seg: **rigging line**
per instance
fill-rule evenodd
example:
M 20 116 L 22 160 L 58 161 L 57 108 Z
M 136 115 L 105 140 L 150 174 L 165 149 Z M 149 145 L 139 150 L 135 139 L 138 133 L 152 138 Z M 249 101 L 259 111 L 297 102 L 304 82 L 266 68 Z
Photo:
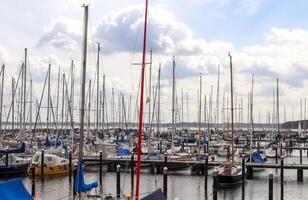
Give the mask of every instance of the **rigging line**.
M 19 81 L 23 70 L 24 64 L 22 64 L 19 74 L 17 81 L 15 84 L 16 84 L 13 93 L 14 91 L 13 95 L 15 100 L 15 97 L 18 86 Z M 10 111 L 11 113 L 12 106 L 14 102 L 12 101 L 10 106 L 6 122 L 4 129 L 3 137 L 5 135 L 8 122 L 10 115 Z
M 38 108 L 35 122 L 33 129 L 33 135 L 35 131 L 36 130 L 37 122 L 38 118 L 40 114 L 40 110 L 43 98 L 46 85 L 49 72 L 49 68 L 48 71 L 46 74 L 45 80 L 42 93 Z

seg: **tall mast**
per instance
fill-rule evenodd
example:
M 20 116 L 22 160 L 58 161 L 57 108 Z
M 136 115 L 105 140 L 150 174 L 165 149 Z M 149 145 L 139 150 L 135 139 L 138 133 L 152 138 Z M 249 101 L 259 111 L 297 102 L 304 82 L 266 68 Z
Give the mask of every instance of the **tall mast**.
M 49 64 L 48 69 L 48 87 L 47 102 L 47 136 L 49 133 L 49 122 L 50 118 L 49 120 L 50 114 L 50 78 L 51 64 Z
M 96 77 L 97 81 L 97 83 L 96 90 L 97 88 L 96 95 L 96 110 L 97 108 L 96 114 L 97 112 L 96 119 L 96 129 L 98 132 L 99 126 L 99 122 L 100 118 L 99 113 L 100 115 L 99 96 L 99 67 L 100 51 L 100 43 L 98 43 L 97 52 L 97 78 Z
M 199 156 L 200 152 L 200 148 L 201 134 L 201 115 L 202 99 L 201 101 L 202 97 L 202 76 L 200 73 L 200 80 L 199 91 L 200 89 L 199 94 L 199 101 L 198 116 L 198 133 L 197 148 L 197 153 Z
M 161 88 L 160 83 L 160 79 L 161 67 L 161 63 L 159 64 L 158 79 L 158 99 L 157 114 L 157 135 L 158 137 L 156 138 L 160 138 L 160 102 L 161 98 L 160 100 L 161 97 L 160 88 L 161 90 L 160 86 Z
M 233 104 L 233 76 L 232 61 L 232 57 L 230 53 L 229 52 L 230 62 L 230 72 L 231 88 L 231 125 L 232 141 L 232 164 L 234 161 L 234 131 L 233 133 L 234 129 L 233 118 L 234 117 L 233 112 L 234 111 Z
M 64 89 L 65 85 L 65 75 L 63 72 L 62 77 L 62 100 L 61 115 L 61 122 L 62 126 L 61 124 L 62 128 L 61 126 L 62 130 L 62 134 L 64 134 L 64 111 L 65 97 L 64 99 L 65 95 L 63 94 L 65 94 L 64 90 L 66 89 Z
M 250 100 L 250 161 L 251 163 L 252 148 L 252 144 L 253 130 L 254 132 L 253 127 L 254 129 L 253 124 L 253 97 L 254 81 L 254 76 L 252 73 L 252 77 L 251 81 L 252 81 L 251 85 Z
M 171 144 L 171 148 L 173 154 L 174 151 L 174 143 L 173 143 L 175 131 L 176 131 L 175 122 L 175 57 L 173 57 L 173 79 L 172 84 L 173 82 L 172 87 L 172 131 Z
M 60 76 L 61 78 L 60 71 L 60 65 L 58 71 L 57 87 L 57 91 L 56 104 L 56 121 L 58 124 L 59 112 L 59 97 L 60 93 L 59 95 L 60 91 L 59 93 L 60 89 Z M 62 130 L 63 132 L 63 129 Z
M 216 125 L 215 129 L 216 127 L 215 133 L 218 129 L 218 125 L 220 120 L 219 119 L 219 100 L 220 84 L 220 65 L 218 65 L 218 73 L 217 86 L 217 90 L 216 105 Z
M 81 93 L 80 112 L 80 131 L 79 154 L 79 158 L 80 162 L 82 160 L 83 150 L 84 132 L 83 134 L 84 128 L 84 124 L 85 104 L 85 92 L 86 74 L 87 54 L 87 44 L 88 24 L 88 5 L 83 5 L 84 9 L 84 13 L 83 32 L 82 53 L 82 61 L 81 80 Z
M 188 107 L 189 109 L 188 102 L 189 104 L 188 99 L 188 92 L 186 92 L 186 116 L 187 130 L 189 129 L 189 119 L 188 114 L 189 116 L 188 111 Z
M 112 114 L 111 112 L 112 116 L 112 122 L 115 127 L 115 103 L 114 92 L 114 88 L 112 88 Z
M 105 93 L 106 95 L 105 90 L 105 73 L 103 76 L 103 92 L 102 107 L 102 129 L 104 132 L 105 117 L 105 97 L 106 99 Z
M 34 118 L 32 118 L 33 100 L 32 102 L 33 98 L 33 91 L 32 78 L 30 81 L 30 103 L 29 101 L 30 105 L 30 120 L 29 121 L 31 133 L 32 133 L 32 119 Z
M 87 137 L 91 136 L 90 135 L 91 123 L 90 125 L 91 121 L 91 80 L 89 81 L 88 96 L 88 116 L 87 131 Z
M 12 129 L 13 131 L 15 127 L 14 126 L 14 121 L 15 107 L 15 80 L 12 76 Z
M 204 123 L 204 138 L 205 140 L 206 130 L 206 121 L 208 120 L 207 117 L 207 102 L 206 93 L 204 96 L 204 111 L 203 109 L 204 115 L 204 121 L 203 119 Z
M 184 130 L 184 109 L 183 111 L 184 107 L 184 100 L 183 91 L 183 87 L 181 90 L 181 117 L 182 131 Z
M 280 124 L 279 115 L 279 87 L 278 83 L 279 85 L 278 81 L 278 77 L 277 79 L 277 86 L 276 84 L 277 90 L 276 89 L 277 95 L 276 94 L 277 101 L 277 132 L 279 136 L 280 134 L 280 129 L 279 122 Z
M 70 83 L 71 81 L 70 85 L 71 83 L 70 87 L 71 85 L 70 91 L 71 89 L 70 94 L 70 99 L 71 109 L 71 113 L 72 119 L 74 116 L 74 62 L 75 61 L 71 60 L 71 78 Z M 74 121 L 73 119 L 71 120 Z
M 2 121 L 3 105 L 3 101 L 4 85 L 4 71 L 5 65 L 3 65 L 1 71 L 0 75 L 1 74 L 2 75 L 1 78 L 1 98 L 0 96 L 1 100 L 0 98 L 1 103 L 0 108 L 0 130 L 2 130 Z
M 142 64 L 141 77 L 141 85 L 140 104 L 139 118 L 138 131 L 138 147 L 137 166 L 136 186 L 136 194 L 135 192 L 136 198 L 134 199 L 138 200 L 139 198 L 139 194 L 140 174 L 140 169 L 141 153 L 141 149 L 142 133 L 143 113 L 143 105 L 144 85 L 144 79 L 146 52 L 146 44 L 147 28 L 147 24 L 148 4 L 148 0 L 146 0 L 145 11 L 144 27 L 143 42 Z
M 148 104 L 149 102 L 148 111 L 148 119 L 149 135 L 149 139 L 151 135 L 151 124 L 150 126 L 151 120 L 151 100 L 152 102 L 151 95 L 151 91 L 152 87 L 151 78 L 152 74 L 151 76 L 152 70 L 152 50 L 150 50 L 150 59 L 149 74 L 149 95 Z M 149 140 L 150 142 L 150 139 Z
M 23 126 L 22 130 L 23 128 L 22 135 L 23 133 L 22 141 L 24 140 L 26 125 L 26 97 L 27 89 L 26 91 L 27 86 L 26 88 L 27 72 L 27 48 L 25 48 L 25 54 L 24 63 L 25 61 L 24 68 L 24 76 L 23 83 L 24 81 L 23 88 Z

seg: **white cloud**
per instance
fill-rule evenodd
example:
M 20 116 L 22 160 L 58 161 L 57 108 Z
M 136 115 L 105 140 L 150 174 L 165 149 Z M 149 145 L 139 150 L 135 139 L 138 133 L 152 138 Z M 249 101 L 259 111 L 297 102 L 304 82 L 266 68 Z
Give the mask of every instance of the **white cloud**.
M 304 88 L 308 86 L 305 75 L 308 71 L 308 57 L 306 51 L 308 47 L 308 31 L 301 29 L 286 29 L 274 27 L 265 34 L 263 44 L 253 44 L 240 48 L 234 47 L 232 43 L 221 41 L 208 41 L 203 38 L 199 38 L 194 35 L 194 31 L 185 24 L 177 19 L 172 13 L 162 7 L 150 7 L 148 45 L 154 49 L 156 62 L 162 62 L 163 66 L 162 73 L 164 80 L 165 99 L 169 99 L 170 91 L 170 80 L 172 68 L 171 56 L 176 55 L 176 64 L 177 88 L 188 87 L 190 92 L 196 91 L 198 87 L 198 73 L 205 73 L 205 91 L 208 95 L 210 86 L 216 84 L 216 75 L 218 63 L 222 65 L 222 88 L 226 88 L 223 92 L 229 92 L 229 65 L 227 56 L 229 51 L 233 53 L 235 84 L 237 93 L 245 98 L 250 87 L 250 74 L 255 73 L 256 102 L 261 102 L 268 105 L 270 110 L 272 89 L 277 76 L 281 80 L 281 93 L 285 100 L 281 103 L 291 104 L 297 101 L 296 99 L 303 95 Z M 107 13 L 94 30 L 94 40 L 102 42 L 104 55 L 108 70 L 112 76 L 108 78 L 110 81 L 108 85 L 122 90 L 129 91 L 132 85 L 138 85 L 139 71 L 135 70 L 131 75 L 128 67 L 132 52 L 139 58 L 141 49 L 144 7 L 139 5 L 129 7 L 113 12 Z M 38 47 L 52 47 L 71 51 L 80 46 L 81 28 L 81 22 L 65 18 L 58 18 L 46 26 L 44 34 L 38 41 Z M 255 13 L 262 7 L 264 0 L 250 1 L 242 0 L 242 9 L 251 14 Z M 44 58 L 40 62 L 50 62 L 50 58 Z M 157 69 L 155 65 L 153 71 Z M 56 63 L 61 61 L 53 61 Z
M 44 29 L 44 33 L 39 39 L 37 44 L 39 47 L 44 46 L 51 46 L 55 48 L 58 48 L 68 50 L 75 50 L 78 46 L 81 39 L 81 23 L 80 21 L 62 17 L 60 17 L 50 22 Z

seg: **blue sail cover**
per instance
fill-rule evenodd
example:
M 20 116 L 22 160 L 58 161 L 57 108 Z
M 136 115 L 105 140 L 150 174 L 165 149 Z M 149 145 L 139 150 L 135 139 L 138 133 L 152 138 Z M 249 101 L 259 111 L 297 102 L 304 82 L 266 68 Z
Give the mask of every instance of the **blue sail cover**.
M 162 192 L 160 188 L 158 189 L 152 193 L 141 199 L 142 200 L 166 200 L 166 199 Z
M 49 139 L 48 135 L 45 140 L 44 145 L 46 147 L 56 146 L 57 147 L 61 145 L 61 141 L 59 141 L 57 137 L 56 141 L 53 141 L 49 140 Z
M 75 192 L 79 193 L 91 191 L 94 188 L 98 187 L 98 182 L 96 181 L 89 184 L 85 184 L 84 179 L 83 168 L 81 163 L 80 161 L 77 169 L 76 177 L 75 188 Z
M 251 158 L 252 162 L 259 163 L 264 163 L 265 162 L 263 158 L 261 156 L 259 152 L 254 152 L 253 154 L 252 152 Z
M 118 149 L 117 147 L 116 154 L 118 156 L 126 156 L 130 155 L 130 153 L 129 149 L 120 147 Z
M 11 180 L 1 183 L 0 184 L 0 199 L 3 200 L 30 200 L 34 199 L 32 197 L 24 186 L 22 180 L 23 179 L 13 179 L 15 180 Z

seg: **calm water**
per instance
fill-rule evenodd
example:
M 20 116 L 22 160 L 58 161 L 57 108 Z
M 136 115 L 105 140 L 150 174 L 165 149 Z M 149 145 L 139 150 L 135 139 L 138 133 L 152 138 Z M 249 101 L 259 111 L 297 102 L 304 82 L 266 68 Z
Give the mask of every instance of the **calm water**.
M 168 175 L 168 199 L 194 200 L 205 199 L 204 194 L 204 177 L 190 175 L 190 171 L 186 170 Z M 266 170 L 254 173 L 254 180 L 246 180 L 246 188 L 245 199 L 250 200 L 268 199 L 268 173 L 272 171 L 274 175 L 274 199 L 276 200 L 280 199 L 280 174 L 279 170 L 278 170 Z M 72 195 L 71 191 L 72 185 L 69 181 L 68 177 L 64 176 L 60 176 L 56 177 L 46 177 L 42 183 L 39 178 L 37 178 L 36 187 L 37 194 L 44 200 L 61 200 L 72 199 Z M 296 170 L 285 170 L 285 199 L 299 200 L 300 199 L 308 199 L 308 174 L 304 172 L 304 183 L 298 183 L 296 179 Z M 162 175 L 152 175 L 146 172 L 143 172 L 141 178 L 141 194 L 145 194 L 154 190 L 157 188 L 162 187 Z M 116 177 L 116 173 L 112 173 L 108 172 L 103 174 L 103 184 L 97 191 L 106 194 L 116 194 L 116 186 L 115 181 Z M 227 190 L 220 190 L 218 193 L 218 199 L 229 200 L 237 200 L 241 199 L 241 186 L 236 188 Z M 124 194 L 130 194 L 130 174 L 123 172 L 121 175 L 121 187 Z M 85 172 L 86 183 L 98 179 L 98 172 Z M 299 157 L 296 151 L 292 156 L 285 159 L 285 162 L 290 163 L 299 163 Z M 209 199 L 212 199 L 212 177 L 208 176 L 208 195 Z M 29 191 L 31 187 L 31 180 L 28 178 L 24 178 L 24 182 Z M 308 160 L 306 156 L 302 158 L 304 164 L 308 164 Z M 212 170 L 210 170 L 208 175 L 212 175 Z M 274 163 L 274 160 L 269 161 Z

